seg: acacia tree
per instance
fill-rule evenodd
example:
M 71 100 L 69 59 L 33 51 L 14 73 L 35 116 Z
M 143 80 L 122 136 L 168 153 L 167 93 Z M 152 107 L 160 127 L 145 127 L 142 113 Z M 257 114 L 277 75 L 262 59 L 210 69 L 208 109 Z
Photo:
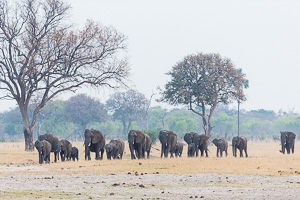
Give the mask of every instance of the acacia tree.
M 143 94 L 131 89 L 126 92 L 123 92 L 115 93 L 107 100 L 106 105 L 107 109 L 111 112 L 114 119 L 115 120 L 119 120 L 122 122 L 123 128 L 123 133 L 124 135 L 129 132 L 132 122 L 137 121 L 141 121 L 146 120 L 146 115 L 149 104 L 149 102 Z
M 105 120 L 107 115 L 107 113 L 105 109 L 103 104 L 99 101 L 87 96 L 87 95 L 83 94 L 79 94 L 70 98 L 65 104 L 65 114 L 70 121 L 72 122 L 80 125 L 82 129 L 82 133 L 83 133 L 89 123 L 94 122 L 100 122 Z
M 126 37 L 113 28 L 102 26 L 92 21 L 88 21 L 82 30 L 73 30 L 67 22 L 70 6 L 61 0 L 25 0 L 20 3 L 16 1 L 1 0 L 0 5 L 0 89 L 2 94 L 2 98 L 16 100 L 22 116 L 25 144 L 25 150 L 34 150 L 32 134 L 36 123 L 37 115 L 47 102 L 62 93 L 68 91 L 74 91 L 82 87 L 93 86 L 97 87 L 101 86 L 116 87 L 123 85 L 129 74 L 129 67 L 126 59 L 118 59 L 117 56 L 120 51 L 126 49 Z M 28 116 L 28 105 L 34 101 L 36 106 L 31 117 Z
M 163 97 L 159 100 L 175 105 L 181 104 L 184 105 L 188 105 L 189 110 L 201 116 L 202 118 L 204 132 L 209 137 L 211 136 L 212 126 L 211 121 L 214 111 L 218 104 L 222 103 L 224 104 L 228 104 L 233 100 L 237 100 L 242 101 L 246 100 L 243 91 L 243 83 L 245 82 L 244 75 L 238 73 L 230 59 L 226 58 L 222 58 L 219 54 L 209 54 L 197 53 L 199 54 L 186 56 L 183 60 L 177 63 L 167 75 L 171 75 L 171 80 L 165 85 L 165 89 L 161 93 Z

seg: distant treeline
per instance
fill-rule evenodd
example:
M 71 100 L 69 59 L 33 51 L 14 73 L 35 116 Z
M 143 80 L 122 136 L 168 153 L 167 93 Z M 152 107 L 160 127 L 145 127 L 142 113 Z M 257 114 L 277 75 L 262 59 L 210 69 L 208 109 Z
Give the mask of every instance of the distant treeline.
M 85 128 L 92 128 L 100 130 L 105 134 L 107 139 L 119 138 L 123 139 L 127 139 L 127 134 L 124 134 L 124 128 L 144 130 L 155 140 L 159 131 L 163 129 L 171 130 L 177 133 L 179 138 L 183 138 L 184 134 L 188 132 L 194 132 L 203 133 L 201 118 L 197 115 L 185 108 L 176 108 L 169 110 L 164 109 L 158 106 L 149 108 L 148 112 L 142 114 L 145 116 L 139 116 L 139 119 L 125 124 L 120 120 L 114 118 L 113 114 L 109 112 L 105 105 L 98 102 L 95 104 L 88 103 L 88 107 L 74 106 L 74 99 L 71 101 L 53 101 L 49 103 L 38 116 L 37 123 L 34 132 L 34 140 L 41 134 L 51 133 L 62 139 L 65 138 L 71 140 L 82 140 L 83 132 Z M 240 134 L 250 139 L 258 140 L 271 139 L 279 139 L 280 131 L 293 131 L 297 136 L 300 132 L 300 114 L 283 112 L 275 113 L 276 112 L 261 109 L 249 111 L 240 110 Z M 212 134 L 212 138 L 216 137 L 221 138 L 230 139 L 237 134 L 237 110 L 231 109 L 227 106 L 222 105 L 217 108 L 212 120 L 213 129 Z M 24 139 L 22 119 L 18 108 L 6 112 L 0 113 L 0 141 L 14 141 Z M 81 101 L 85 101 L 85 98 L 90 98 L 83 95 Z M 95 112 L 99 114 L 90 114 Z M 98 110 L 94 107 L 97 106 Z

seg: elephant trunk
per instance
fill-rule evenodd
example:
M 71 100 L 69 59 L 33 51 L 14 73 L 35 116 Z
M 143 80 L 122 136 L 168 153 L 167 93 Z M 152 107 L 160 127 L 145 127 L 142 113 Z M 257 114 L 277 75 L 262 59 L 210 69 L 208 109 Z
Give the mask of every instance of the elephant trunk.
M 43 162 L 42 151 L 40 150 L 38 150 L 39 154 L 39 164 L 43 164 Z
M 282 148 L 281 152 L 284 154 L 285 154 L 285 143 L 282 142 L 281 144 Z
M 129 147 L 131 154 L 131 159 L 136 159 L 135 154 L 134 156 L 134 151 L 133 142 L 130 142 L 129 140 Z

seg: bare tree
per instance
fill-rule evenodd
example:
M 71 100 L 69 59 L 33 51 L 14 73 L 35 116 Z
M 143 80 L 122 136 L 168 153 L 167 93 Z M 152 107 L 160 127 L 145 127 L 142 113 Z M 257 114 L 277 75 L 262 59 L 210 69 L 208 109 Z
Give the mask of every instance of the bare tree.
M 107 86 L 113 88 L 123 85 L 129 74 L 129 67 L 126 59 L 117 59 L 119 51 L 126 49 L 126 37 L 113 28 L 102 26 L 92 21 L 88 21 L 82 30 L 72 30 L 71 25 L 66 23 L 70 6 L 66 4 L 61 0 L 23 0 L 20 5 L 14 1 L 2 0 L 0 3 L 0 89 L 2 93 L 1 99 L 11 99 L 16 101 L 18 105 L 22 116 L 25 141 L 25 150 L 33 150 L 33 139 L 32 135 L 36 122 L 38 114 L 48 101 L 60 94 L 67 91 L 75 91 L 79 88 L 89 86 Z M 28 105 L 34 100 L 37 104 L 31 117 L 28 116 Z
M 198 53 L 200 54 L 186 56 L 183 60 L 177 63 L 168 74 L 171 76 L 171 80 L 166 84 L 165 89 L 162 93 L 161 101 L 167 102 L 173 105 L 181 104 L 188 105 L 188 109 L 202 117 L 204 133 L 209 137 L 211 136 L 212 126 L 211 121 L 214 111 L 218 104 L 229 104 L 231 101 L 236 100 L 242 101 L 246 100 L 243 90 L 243 85 L 245 81 L 245 75 L 238 73 L 230 59 L 223 58 L 218 54 L 208 54 Z

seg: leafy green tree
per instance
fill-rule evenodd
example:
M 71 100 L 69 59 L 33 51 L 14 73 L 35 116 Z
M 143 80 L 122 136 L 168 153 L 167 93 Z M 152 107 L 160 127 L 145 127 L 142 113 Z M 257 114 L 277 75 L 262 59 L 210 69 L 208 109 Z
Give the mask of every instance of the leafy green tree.
M 198 53 L 200 54 L 186 56 L 183 60 L 177 63 L 167 74 L 171 76 L 171 80 L 165 85 L 165 89 L 161 92 L 162 96 L 161 101 L 169 103 L 172 105 L 188 105 L 190 110 L 202 117 L 203 127 L 205 134 L 209 137 L 211 136 L 212 126 L 211 122 L 214 111 L 219 104 L 228 104 L 234 100 L 244 101 L 245 97 L 243 91 L 243 85 L 245 81 L 245 78 L 242 74 L 238 73 L 230 59 L 226 58 L 222 58 L 219 54 L 208 54 Z M 196 110 L 195 106 L 200 108 L 200 110 Z M 208 115 L 206 112 L 208 109 Z
M 125 92 L 120 92 L 112 94 L 106 103 L 106 107 L 112 114 L 114 120 L 119 120 L 122 122 L 123 128 L 123 135 L 126 135 L 131 127 L 134 121 L 145 121 L 146 119 L 146 112 L 148 108 L 149 102 L 142 93 L 137 92 L 139 91 L 133 90 L 132 89 Z
M 70 98 L 65 104 L 64 112 L 67 117 L 69 121 L 80 125 L 82 129 L 81 133 L 83 133 L 89 123 L 96 122 L 103 122 L 106 120 L 107 116 L 107 112 L 104 105 L 99 101 L 87 96 L 86 94 L 80 94 Z

